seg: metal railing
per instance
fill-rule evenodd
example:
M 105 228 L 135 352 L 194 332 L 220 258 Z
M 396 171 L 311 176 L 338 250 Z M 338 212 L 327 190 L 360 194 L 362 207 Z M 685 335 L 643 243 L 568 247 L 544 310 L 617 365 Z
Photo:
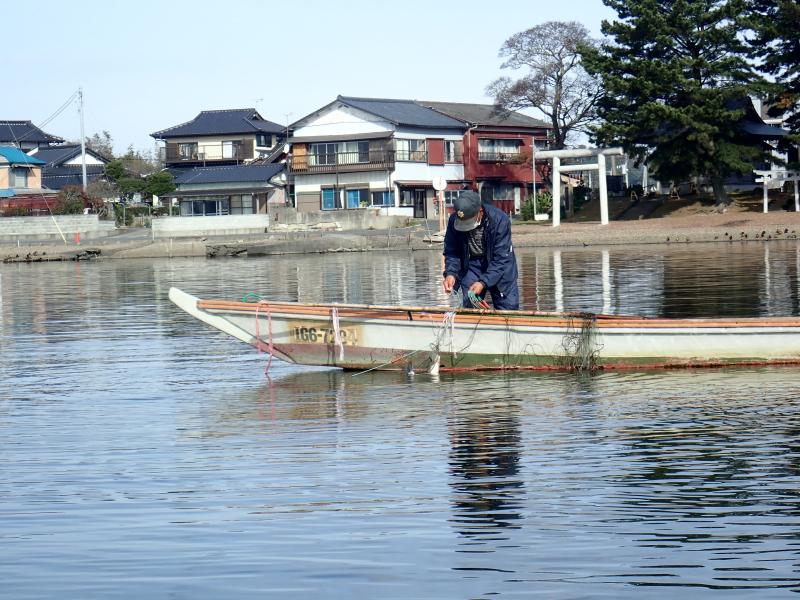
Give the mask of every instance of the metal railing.
M 478 152 L 478 160 L 484 162 L 501 162 L 510 163 L 521 162 L 524 157 L 520 152 Z
M 358 151 L 302 155 L 296 155 L 292 157 L 290 167 L 291 172 L 310 173 L 321 173 L 368 170 L 382 170 L 394 168 L 394 152 L 382 150 L 371 150 L 367 151 Z

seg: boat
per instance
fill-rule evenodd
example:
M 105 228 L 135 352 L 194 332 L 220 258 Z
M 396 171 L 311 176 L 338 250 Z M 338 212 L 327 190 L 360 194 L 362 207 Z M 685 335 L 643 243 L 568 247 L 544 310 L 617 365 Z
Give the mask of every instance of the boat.
M 659 318 L 578 313 L 548 313 L 525 311 L 499 311 L 438 307 L 384 306 L 341 304 L 315 304 L 257 299 L 237 301 L 199 298 L 173 287 L 168 294 L 171 301 L 191 316 L 274 357 L 296 364 L 337 367 L 349 370 L 403 370 L 409 372 L 425 372 L 479 370 L 572 370 L 718 367 L 768 365 L 800 365 L 800 317 L 706 318 Z

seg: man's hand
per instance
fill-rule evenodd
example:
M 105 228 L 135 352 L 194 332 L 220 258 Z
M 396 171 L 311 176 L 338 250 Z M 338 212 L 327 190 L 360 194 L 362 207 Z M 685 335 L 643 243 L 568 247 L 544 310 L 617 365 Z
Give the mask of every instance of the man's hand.
M 443 289 L 446 294 L 451 294 L 455 285 L 455 276 L 449 275 L 444 278 L 442 283 Z
M 476 296 L 480 296 L 480 294 L 484 292 L 485 287 L 484 283 L 480 281 L 477 281 L 471 285 L 469 289 L 469 291 L 473 292 Z

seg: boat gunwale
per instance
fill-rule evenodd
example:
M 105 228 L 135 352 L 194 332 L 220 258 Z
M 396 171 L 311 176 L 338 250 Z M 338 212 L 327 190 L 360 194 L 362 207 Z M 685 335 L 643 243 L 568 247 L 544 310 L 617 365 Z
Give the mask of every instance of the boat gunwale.
M 536 327 L 573 327 L 590 318 L 599 329 L 632 328 L 654 329 L 675 328 L 734 328 L 738 329 L 759 327 L 774 328 L 800 328 L 800 317 L 755 317 L 673 318 L 583 313 L 563 313 L 524 311 L 486 311 L 462 308 L 341 304 L 318 304 L 272 301 L 247 302 L 224 300 L 197 299 L 197 307 L 202 310 L 228 312 L 261 313 L 277 318 L 276 312 L 294 317 L 319 317 L 330 318 L 330 310 L 336 309 L 340 319 L 366 319 L 379 321 L 392 320 L 408 322 L 416 321 L 439 323 L 446 313 L 455 312 L 455 324 L 473 325 L 477 324 Z

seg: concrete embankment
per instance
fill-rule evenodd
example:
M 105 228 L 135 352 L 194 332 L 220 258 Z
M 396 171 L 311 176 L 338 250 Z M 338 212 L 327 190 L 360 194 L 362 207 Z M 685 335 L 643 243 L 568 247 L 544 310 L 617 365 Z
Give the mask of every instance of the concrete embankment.
M 420 250 L 441 251 L 441 242 L 426 242 L 429 232 L 424 226 L 389 231 L 333 232 L 322 231 L 264 234 L 242 238 L 189 238 L 154 240 L 141 231 L 137 237 L 116 236 L 82 245 L 35 242 L 18 245 L 0 245 L 0 257 L 7 262 L 30 261 L 47 256 L 47 260 L 75 260 L 75 255 L 91 248 L 97 258 L 149 258 L 247 256 L 390 250 Z M 613 222 L 605 226 L 594 223 L 563 223 L 558 229 L 545 224 L 515 224 L 511 227 L 515 247 L 559 247 L 649 244 L 680 244 L 696 242 L 741 243 L 766 242 L 777 240 L 796 240 L 800 234 L 800 213 L 778 211 L 768 214 L 752 213 L 708 214 L 634 221 Z

